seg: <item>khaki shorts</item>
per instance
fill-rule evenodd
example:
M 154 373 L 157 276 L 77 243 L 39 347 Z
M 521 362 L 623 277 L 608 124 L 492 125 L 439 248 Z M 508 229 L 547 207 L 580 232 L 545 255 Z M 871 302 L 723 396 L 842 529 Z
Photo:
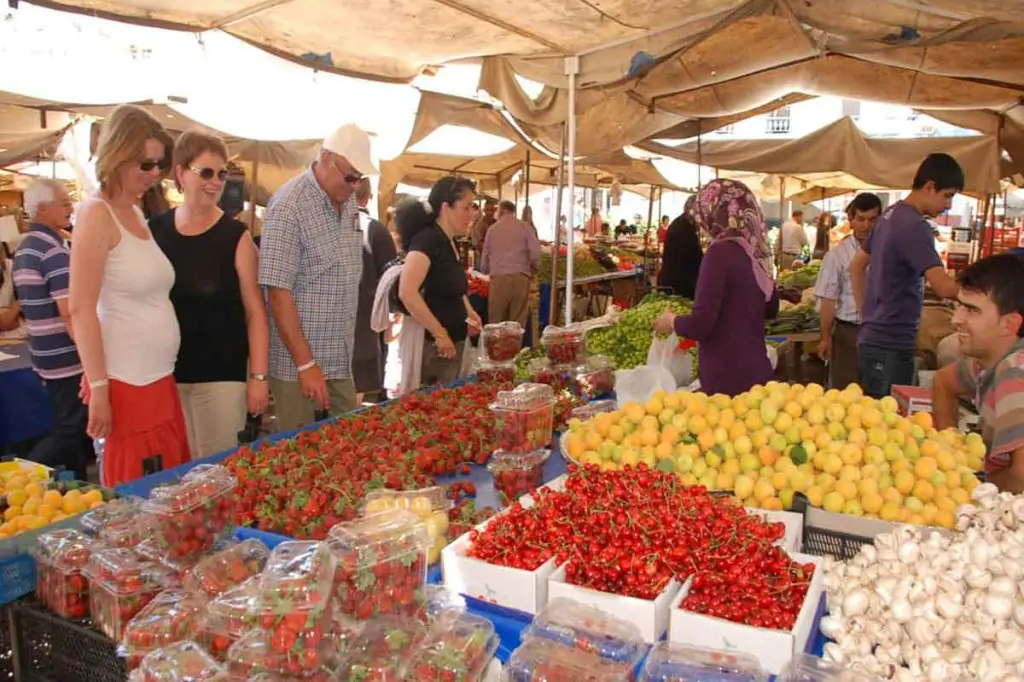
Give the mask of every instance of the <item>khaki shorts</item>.
M 289 431 L 316 422 L 317 404 L 302 395 L 299 381 L 285 381 L 271 377 L 270 382 L 270 389 L 273 396 L 276 415 L 278 432 Z M 327 380 L 328 395 L 330 400 L 329 415 L 336 416 L 353 411 L 357 408 L 354 380 L 348 379 Z

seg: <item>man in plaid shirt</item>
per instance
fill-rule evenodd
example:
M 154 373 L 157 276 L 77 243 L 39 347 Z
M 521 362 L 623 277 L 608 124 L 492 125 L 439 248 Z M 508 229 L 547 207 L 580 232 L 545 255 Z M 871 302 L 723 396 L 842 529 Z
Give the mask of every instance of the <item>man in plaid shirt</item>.
M 356 409 L 356 393 L 351 371 L 363 247 L 354 192 L 364 175 L 380 173 L 371 160 L 368 134 L 352 124 L 341 127 L 326 139 L 316 161 L 305 172 L 278 189 L 269 203 L 262 236 L 259 281 L 266 291 L 271 317 L 270 360 L 270 386 L 275 402 L 279 430 L 288 431 L 315 421 L 317 410 L 337 415 Z

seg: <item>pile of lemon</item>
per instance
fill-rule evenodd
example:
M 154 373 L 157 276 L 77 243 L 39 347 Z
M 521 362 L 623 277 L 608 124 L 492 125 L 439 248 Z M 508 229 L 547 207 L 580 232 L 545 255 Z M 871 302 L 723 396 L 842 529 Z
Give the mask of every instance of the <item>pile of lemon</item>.
M 439 561 L 441 552 L 447 544 L 447 533 L 449 522 L 447 511 L 438 507 L 437 501 L 433 499 L 428 495 L 421 495 L 414 492 L 377 495 L 374 499 L 367 501 L 364 512 L 368 515 L 394 509 L 402 509 L 409 510 L 423 521 L 433 543 L 428 549 L 428 563 L 432 564 Z
M 587 422 L 572 421 L 563 442 L 566 453 L 576 461 L 613 469 L 643 463 L 664 471 L 676 472 L 684 483 L 731 491 L 748 506 L 770 509 L 789 509 L 796 492 L 805 494 L 810 504 L 829 511 L 898 522 L 954 528 L 956 507 L 967 502 L 978 481 L 973 473 L 982 469 L 986 450 L 979 434 L 964 434 L 952 429 L 936 432 L 929 412 L 902 417 L 893 398 L 866 398 L 858 386 L 826 390 L 818 384 L 794 385 L 771 382 L 734 397 L 685 392 L 658 393 L 646 404 L 628 404 L 615 411 L 598 414 Z
M 0 526 L 0 539 L 12 537 L 22 532 L 38 529 L 103 505 L 104 499 L 101 490 L 93 489 L 84 492 L 77 490 L 60 491 L 47 489 L 46 483 L 47 477 L 45 470 L 20 470 L 3 476 L 2 484 L 7 506 L 3 513 L 3 522 Z

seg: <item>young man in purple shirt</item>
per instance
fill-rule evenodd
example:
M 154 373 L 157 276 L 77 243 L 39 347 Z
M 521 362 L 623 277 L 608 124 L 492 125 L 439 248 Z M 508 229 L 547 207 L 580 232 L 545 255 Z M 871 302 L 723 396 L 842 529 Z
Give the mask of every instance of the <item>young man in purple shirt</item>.
M 909 195 L 885 211 L 862 248 L 850 263 L 850 279 L 862 321 L 859 333 L 859 370 L 860 384 L 866 394 L 878 398 L 889 394 L 893 385 L 913 385 L 915 374 L 916 337 L 923 306 L 923 277 L 938 295 L 947 299 L 955 299 L 960 289 L 954 279 L 948 275 L 935 249 L 933 230 L 925 218 L 934 217 L 949 209 L 953 198 L 964 186 L 964 172 L 954 158 L 946 154 L 930 154 L 919 167 Z

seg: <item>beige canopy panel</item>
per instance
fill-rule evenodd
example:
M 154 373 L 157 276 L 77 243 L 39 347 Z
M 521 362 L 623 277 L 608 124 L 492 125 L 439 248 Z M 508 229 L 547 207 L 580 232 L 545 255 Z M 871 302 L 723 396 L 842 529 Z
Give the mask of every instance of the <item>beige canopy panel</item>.
M 954 156 L 965 170 L 967 191 L 980 194 L 999 191 L 1000 169 L 1000 149 L 995 139 L 989 136 L 899 139 L 865 137 L 850 118 L 844 118 L 828 126 L 797 140 L 706 141 L 701 145 L 699 158 L 702 165 L 728 170 L 747 171 L 780 175 L 793 175 L 840 172 L 852 176 L 868 186 L 909 189 L 920 162 L 931 152 L 945 152 Z M 692 163 L 698 163 L 697 143 L 691 142 L 677 147 L 647 142 L 639 146 L 648 152 Z
M 65 114 L 51 112 L 45 113 L 6 103 L 0 98 L 0 168 L 5 168 L 26 161 L 46 160 L 53 157 L 70 121 L 70 117 Z

